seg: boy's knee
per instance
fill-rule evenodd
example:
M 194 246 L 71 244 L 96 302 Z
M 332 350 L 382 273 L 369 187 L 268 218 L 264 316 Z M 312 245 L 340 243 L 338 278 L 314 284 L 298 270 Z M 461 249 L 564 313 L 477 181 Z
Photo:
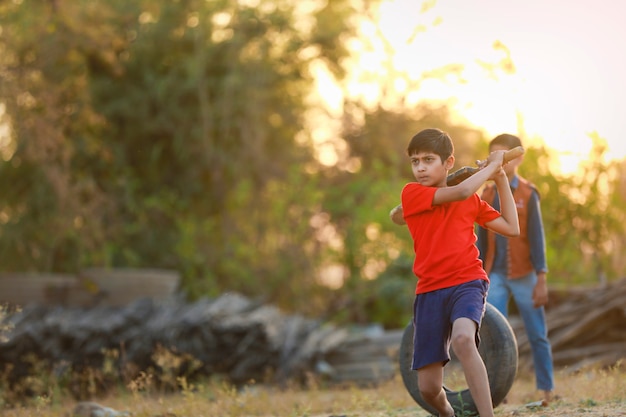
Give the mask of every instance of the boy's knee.
M 435 382 L 433 378 L 423 377 L 418 379 L 418 388 L 421 396 L 427 401 L 434 398 L 439 395 L 442 390 L 442 386 Z
M 421 397 L 425 400 L 430 403 L 430 401 L 436 398 L 440 393 L 442 389 L 442 387 L 436 386 L 431 384 L 427 384 L 423 385 L 419 384 L 419 390 Z
M 451 341 L 452 347 L 457 357 L 461 357 L 472 352 L 477 349 L 474 335 L 472 335 L 465 333 L 459 333 L 461 334 L 454 335 Z

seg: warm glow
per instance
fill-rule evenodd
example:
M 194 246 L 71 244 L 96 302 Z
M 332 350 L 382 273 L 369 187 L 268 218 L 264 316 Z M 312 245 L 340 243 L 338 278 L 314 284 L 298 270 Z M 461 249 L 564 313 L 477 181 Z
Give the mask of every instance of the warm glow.
M 317 282 L 321 285 L 325 286 L 331 289 L 338 289 L 342 287 L 346 278 L 348 274 L 347 268 L 340 264 L 333 264 L 322 268 L 317 278 Z
M 549 2 L 535 0 L 508 2 L 497 0 L 451 0 L 445 1 L 383 0 L 378 28 L 370 22 L 362 24 L 362 34 L 367 37 L 350 45 L 357 57 L 345 87 L 346 94 L 363 99 L 367 103 L 379 101 L 383 89 L 406 94 L 415 102 L 426 100 L 445 100 L 460 117 L 481 128 L 490 136 L 505 132 L 521 135 L 528 147 L 544 144 L 558 155 L 554 160 L 562 173 L 576 172 L 580 162 L 587 159 L 592 145 L 590 135 L 595 132 L 608 143 L 607 158 L 626 159 L 626 142 L 622 138 L 623 124 L 618 112 L 626 95 L 626 83 L 623 79 L 626 69 L 626 55 L 620 53 L 622 40 L 626 38 L 626 27 L 621 20 L 626 11 L 626 3 L 618 2 L 589 3 L 560 0 Z M 340 100 L 336 87 L 328 87 L 327 103 L 337 112 Z

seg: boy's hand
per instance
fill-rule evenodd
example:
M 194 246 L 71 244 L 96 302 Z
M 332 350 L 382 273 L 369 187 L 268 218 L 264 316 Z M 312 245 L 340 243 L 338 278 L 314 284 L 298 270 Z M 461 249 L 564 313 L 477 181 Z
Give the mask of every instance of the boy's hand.
M 548 294 L 548 290 L 546 278 L 546 272 L 540 272 L 536 274 L 538 278 L 536 284 L 533 290 L 533 303 L 535 308 L 547 305 L 549 298 Z
M 403 212 L 402 205 L 398 205 L 391 210 L 390 214 L 389 214 L 391 219 L 395 224 L 400 225 L 405 225 L 406 223 L 403 217 Z
M 503 150 L 498 150 L 490 153 L 488 159 L 487 157 L 486 165 L 495 164 L 499 165 L 501 167 L 504 163 L 504 154 L 507 152 Z
M 488 179 L 491 180 L 495 181 L 499 178 L 504 178 L 506 177 L 506 173 L 502 167 L 501 167 Z

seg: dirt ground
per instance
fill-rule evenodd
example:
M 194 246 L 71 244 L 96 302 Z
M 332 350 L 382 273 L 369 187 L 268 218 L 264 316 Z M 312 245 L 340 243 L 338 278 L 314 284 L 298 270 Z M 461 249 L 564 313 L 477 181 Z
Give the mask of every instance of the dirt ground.
M 506 403 L 498 405 L 495 410 L 495 416 L 537 417 L 564 416 L 605 417 L 626 417 L 626 370 L 623 366 L 609 370 L 591 370 L 584 372 L 571 372 L 566 369 L 557 370 L 555 377 L 556 381 L 555 398 L 547 407 L 537 406 L 537 400 L 541 399 L 540 394 L 535 390 L 533 374 L 528 370 L 521 370 L 507 397 Z M 402 393 L 403 386 L 397 382 L 393 382 L 386 386 L 371 392 L 371 397 L 363 393 L 363 398 L 375 397 L 389 399 L 388 409 L 375 411 L 376 406 L 372 404 L 368 409 L 353 408 L 349 411 L 318 414 L 311 417 L 426 417 L 431 416 L 410 398 L 405 403 L 406 392 Z M 401 406 L 394 409 L 390 404 L 396 404 Z
M 626 400 L 620 402 L 600 403 L 596 403 L 592 401 L 570 400 L 562 399 L 552 403 L 547 407 L 535 407 L 528 405 L 511 405 L 507 404 L 498 406 L 495 411 L 495 415 L 502 417 L 506 416 L 527 417 L 581 416 L 588 417 L 621 417 L 626 416 Z M 319 414 L 311 417 L 421 417 L 428 417 L 432 415 L 427 412 L 418 406 L 410 407 L 393 410 L 377 411 L 355 411 L 343 413 L 331 413 Z
M 626 416 L 626 402 L 607 404 L 591 404 L 583 402 L 573 403 L 566 401 L 559 401 L 546 408 L 531 408 L 516 406 L 509 406 L 505 405 L 500 407 L 497 415 L 506 416 L 526 416 L 530 417 L 565 416 L 607 417 Z
M 429 417 L 429 413 L 420 407 L 411 397 L 399 377 L 372 387 L 360 387 L 350 386 L 340 387 L 324 385 L 313 386 L 308 389 L 282 388 L 258 385 L 239 390 L 219 384 L 191 387 L 178 394 L 162 395 L 121 392 L 102 398 L 94 398 L 98 403 L 116 410 L 124 410 L 134 417 L 194 417 L 198 416 L 259 417 Z M 496 417 L 552 417 L 556 416 L 607 417 L 626 417 L 626 369 L 622 366 L 607 370 L 595 370 L 572 372 L 565 369 L 557 371 L 555 394 L 558 398 L 545 407 L 528 406 L 541 398 L 534 386 L 534 379 L 531 374 L 522 371 L 507 394 L 507 402 L 496 407 L 495 412 Z M 50 403 L 43 401 L 24 408 L 0 410 L 1 417 L 29 417 L 35 415 L 42 417 L 68 417 L 77 403 L 73 400 Z

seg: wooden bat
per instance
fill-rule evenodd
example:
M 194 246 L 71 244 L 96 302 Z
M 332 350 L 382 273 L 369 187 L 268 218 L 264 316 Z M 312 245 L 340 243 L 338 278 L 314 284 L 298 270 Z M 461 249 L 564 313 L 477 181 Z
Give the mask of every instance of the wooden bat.
M 453 172 L 448 175 L 446 181 L 448 186 L 456 185 L 460 183 L 480 170 L 481 169 L 477 167 L 473 167 L 465 166 Z M 522 146 L 519 146 L 506 151 L 503 157 L 504 163 L 507 163 L 512 160 L 523 155 L 525 151 Z
M 447 186 L 457 185 L 480 170 L 480 167 L 475 167 L 465 166 L 449 174 L 446 179 Z M 503 158 L 504 163 L 507 163 L 514 159 L 523 155 L 525 151 L 521 145 L 505 152 Z M 401 204 L 391 209 L 390 217 L 395 224 L 402 225 L 406 224 L 404 221 Z

